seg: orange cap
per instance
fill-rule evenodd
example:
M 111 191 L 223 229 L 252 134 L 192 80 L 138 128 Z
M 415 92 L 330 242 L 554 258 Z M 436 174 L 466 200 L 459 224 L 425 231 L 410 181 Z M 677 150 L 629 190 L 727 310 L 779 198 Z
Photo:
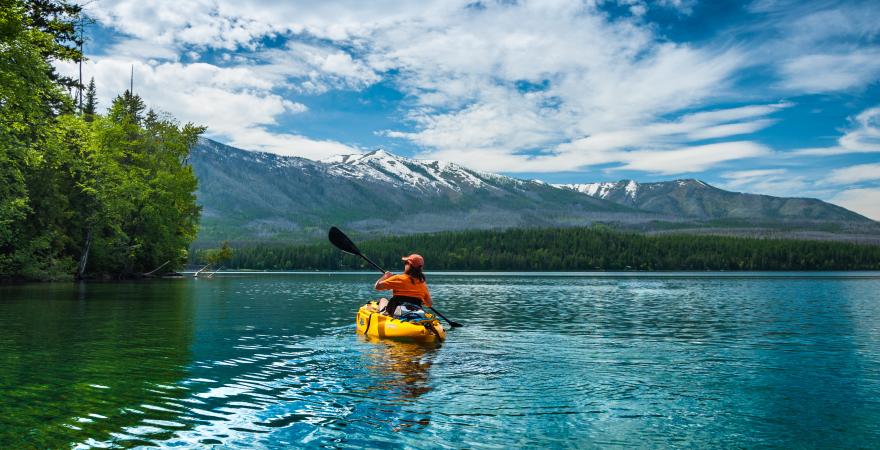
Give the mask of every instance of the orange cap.
M 424 259 L 421 255 L 415 254 L 411 254 L 411 255 L 400 258 L 405 261 L 415 268 L 420 268 L 424 267 Z

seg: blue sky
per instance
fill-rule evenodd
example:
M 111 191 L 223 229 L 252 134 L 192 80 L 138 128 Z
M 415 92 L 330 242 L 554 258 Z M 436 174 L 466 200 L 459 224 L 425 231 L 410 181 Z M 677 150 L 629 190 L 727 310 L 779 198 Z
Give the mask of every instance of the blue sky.
M 403 156 L 451 161 L 476 169 L 557 183 L 574 183 L 632 178 L 641 181 L 698 178 L 725 189 L 774 195 L 819 197 L 880 220 L 880 3 L 857 2 L 761 0 L 745 2 L 679 0 L 557 1 L 282 1 L 252 0 L 226 1 L 93 0 L 85 8 L 98 22 L 91 29 L 85 72 L 96 79 L 102 104 L 127 87 L 130 67 L 135 66 L 135 88 L 151 106 L 181 119 L 209 126 L 207 136 L 241 148 L 314 158 L 383 148 Z

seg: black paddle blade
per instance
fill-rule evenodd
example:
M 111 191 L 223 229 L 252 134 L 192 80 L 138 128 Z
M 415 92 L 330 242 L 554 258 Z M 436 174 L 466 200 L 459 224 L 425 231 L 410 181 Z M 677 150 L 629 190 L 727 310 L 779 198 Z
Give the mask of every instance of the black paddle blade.
M 360 251 L 354 243 L 340 230 L 334 226 L 329 229 L 328 238 L 333 245 L 344 252 L 358 256 L 362 255 Z

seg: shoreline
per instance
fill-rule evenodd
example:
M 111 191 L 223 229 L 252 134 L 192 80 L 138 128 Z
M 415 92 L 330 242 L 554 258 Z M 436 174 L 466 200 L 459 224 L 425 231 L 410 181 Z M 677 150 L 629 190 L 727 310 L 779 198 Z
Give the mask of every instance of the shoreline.
M 849 271 L 820 271 L 815 271 L 572 271 L 568 272 L 560 271 L 444 271 L 424 272 L 428 276 L 452 277 L 459 276 L 522 277 L 563 277 L 608 278 L 649 277 L 668 278 L 819 278 L 823 277 L 838 278 L 880 278 L 880 271 L 855 270 Z M 216 272 L 215 276 L 278 275 L 290 275 L 294 276 L 311 275 L 377 276 L 377 271 L 334 271 L 330 270 L 314 271 L 282 271 L 237 270 Z M 189 278 L 196 271 L 181 271 L 185 278 Z

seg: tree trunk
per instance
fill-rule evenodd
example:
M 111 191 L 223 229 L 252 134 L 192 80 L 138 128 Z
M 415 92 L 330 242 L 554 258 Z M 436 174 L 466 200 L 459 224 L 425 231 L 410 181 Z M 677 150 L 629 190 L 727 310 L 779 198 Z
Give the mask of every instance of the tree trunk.
M 85 271 L 86 267 L 91 244 L 92 242 L 92 230 L 90 227 L 87 232 L 86 240 L 83 252 L 80 259 L 77 269 L 76 279 L 79 280 L 83 278 Z

